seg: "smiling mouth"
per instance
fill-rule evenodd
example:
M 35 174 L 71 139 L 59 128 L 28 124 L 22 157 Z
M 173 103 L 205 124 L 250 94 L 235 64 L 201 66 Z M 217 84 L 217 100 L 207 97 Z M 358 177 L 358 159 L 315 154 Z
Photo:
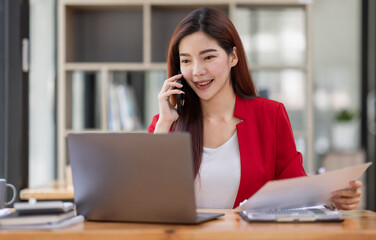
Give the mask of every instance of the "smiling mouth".
M 197 83 L 195 83 L 198 88 L 205 88 L 209 86 L 214 80 L 214 79 L 211 80 Z

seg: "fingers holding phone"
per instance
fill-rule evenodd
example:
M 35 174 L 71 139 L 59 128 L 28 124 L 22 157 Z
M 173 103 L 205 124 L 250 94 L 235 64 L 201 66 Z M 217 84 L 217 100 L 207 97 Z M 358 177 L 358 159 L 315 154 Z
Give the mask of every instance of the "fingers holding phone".
M 170 90 L 179 90 L 175 88 L 181 88 L 182 86 L 181 84 L 177 82 L 182 76 L 182 74 L 177 74 L 165 80 L 160 92 L 158 96 L 158 100 L 159 99 L 163 98 L 163 100 L 167 101 L 170 95 L 179 93 L 180 92 L 171 93 Z
M 181 89 L 183 86 L 181 82 L 177 82 L 182 78 L 182 74 L 178 74 L 172 77 L 165 80 L 161 89 L 158 95 L 159 107 L 159 118 L 158 122 L 161 126 L 163 124 L 164 128 L 169 129 L 172 123 L 177 120 L 178 116 L 179 116 L 177 111 L 175 95 L 185 94 Z

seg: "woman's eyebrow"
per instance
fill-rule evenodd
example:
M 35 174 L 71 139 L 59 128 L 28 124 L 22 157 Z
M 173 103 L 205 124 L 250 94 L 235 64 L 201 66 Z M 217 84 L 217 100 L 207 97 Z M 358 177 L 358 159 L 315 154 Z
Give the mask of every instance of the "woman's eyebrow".
M 203 50 L 199 52 L 199 55 L 205 54 L 209 52 L 217 52 L 217 50 L 215 49 L 205 49 L 207 50 Z M 190 54 L 186 53 L 180 53 L 179 56 L 190 56 Z
M 199 52 L 200 55 L 210 52 L 217 52 L 217 50 L 215 49 L 207 49 Z

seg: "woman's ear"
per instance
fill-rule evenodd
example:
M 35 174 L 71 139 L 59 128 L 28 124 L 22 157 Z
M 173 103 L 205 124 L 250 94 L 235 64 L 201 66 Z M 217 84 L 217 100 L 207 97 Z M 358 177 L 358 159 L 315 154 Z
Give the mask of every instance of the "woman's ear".
M 237 51 L 236 47 L 234 45 L 232 53 L 230 55 L 230 66 L 232 67 L 236 66 L 237 62 L 238 62 L 238 58 Z

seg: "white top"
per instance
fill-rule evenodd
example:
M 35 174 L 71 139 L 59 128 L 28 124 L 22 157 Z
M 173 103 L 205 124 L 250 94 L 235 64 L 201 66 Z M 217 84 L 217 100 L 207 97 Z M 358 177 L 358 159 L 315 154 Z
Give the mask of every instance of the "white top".
M 234 135 L 220 147 L 213 149 L 204 147 L 201 166 L 199 172 L 199 174 L 194 181 L 197 208 L 219 208 L 223 209 L 227 208 L 230 209 L 232 208 L 236 198 L 240 182 L 240 157 L 237 133 L 235 130 Z

